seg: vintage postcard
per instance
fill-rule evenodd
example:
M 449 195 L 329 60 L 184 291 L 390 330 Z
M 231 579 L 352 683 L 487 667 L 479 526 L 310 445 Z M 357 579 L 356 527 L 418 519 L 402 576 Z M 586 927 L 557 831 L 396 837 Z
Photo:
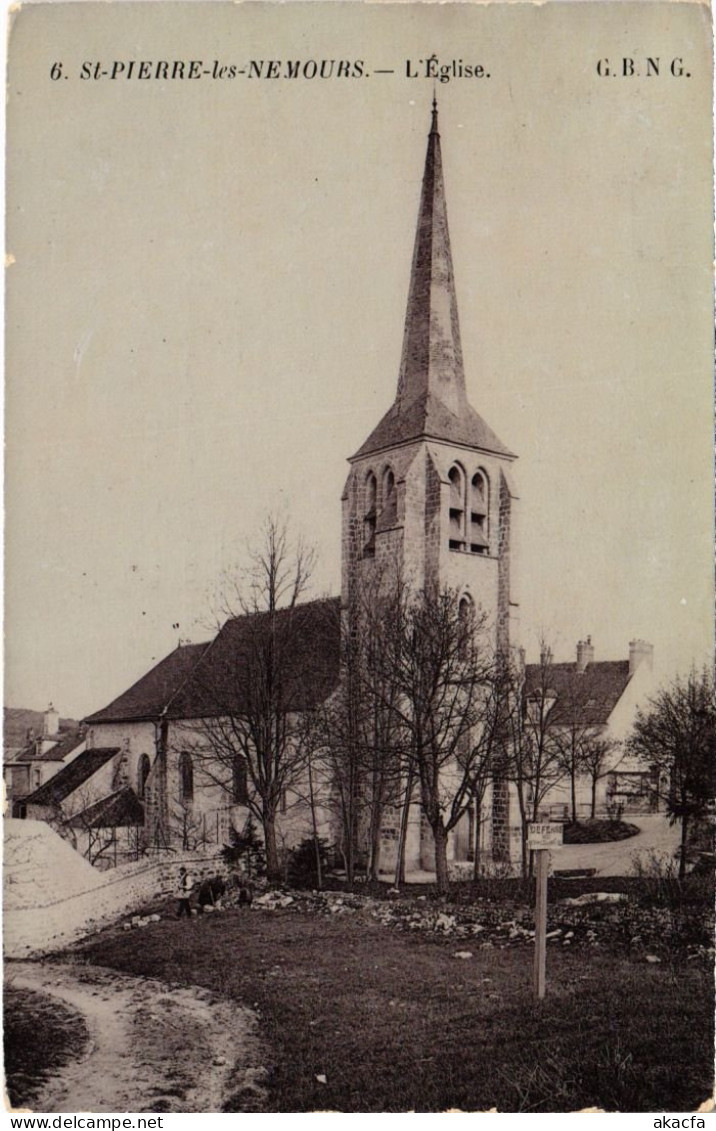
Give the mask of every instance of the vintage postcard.
M 9 16 L 7 77 L 4 1019 L 7 1106 L 17 1111 L 127 1114 L 126 1127 L 166 1127 L 175 1113 L 634 1112 L 650 1126 L 702 1126 L 713 1095 L 714 684 L 712 31 L 709 7 L 691 2 L 427 3 L 97 2 L 16 4 Z

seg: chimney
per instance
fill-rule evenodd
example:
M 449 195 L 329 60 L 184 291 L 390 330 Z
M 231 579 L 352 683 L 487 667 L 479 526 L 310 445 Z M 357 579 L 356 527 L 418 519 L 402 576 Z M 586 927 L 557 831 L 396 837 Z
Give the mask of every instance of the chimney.
M 634 639 L 629 642 L 629 676 L 631 677 L 644 662 L 647 666 L 649 671 L 653 671 L 653 645 L 641 639 Z
M 546 667 L 552 664 L 553 656 L 551 648 L 545 645 L 540 652 L 540 664 L 542 667 Z
M 595 654 L 593 645 L 591 640 L 591 636 L 588 636 L 585 641 L 578 641 L 577 646 L 577 650 L 576 669 L 578 673 L 584 673 L 588 664 L 593 663 Z
M 57 735 L 59 731 L 59 714 L 51 703 L 50 703 L 47 709 L 44 713 L 43 720 L 43 737 L 53 737 Z

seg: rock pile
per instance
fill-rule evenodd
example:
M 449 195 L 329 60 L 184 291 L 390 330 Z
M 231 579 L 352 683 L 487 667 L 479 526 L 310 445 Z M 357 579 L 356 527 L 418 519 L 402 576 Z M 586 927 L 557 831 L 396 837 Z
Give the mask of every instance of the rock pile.
M 517 904 L 480 901 L 456 907 L 419 897 L 399 896 L 383 899 L 353 893 L 268 890 L 253 900 L 253 909 L 261 911 L 326 915 L 362 915 L 387 928 L 420 933 L 451 943 L 469 939 L 473 947 L 502 949 L 531 945 L 534 939 L 534 916 L 532 908 Z M 712 929 L 703 908 L 677 911 L 666 908 L 640 906 L 622 893 L 592 893 L 587 895 L 563 900 L 549 907 L 547 939 L 548 946 L 633 955 L 646 962 L 665 959 L 713 961 Z

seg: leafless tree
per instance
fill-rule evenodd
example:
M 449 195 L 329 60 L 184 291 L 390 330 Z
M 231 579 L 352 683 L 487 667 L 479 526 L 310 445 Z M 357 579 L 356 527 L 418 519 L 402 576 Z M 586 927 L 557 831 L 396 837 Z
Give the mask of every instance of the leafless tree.
M 533 666 L 528 683 L 523 664 L 513 664 L 505 677 L 506 699 L 509 704 L 505 714 L 507 739 L 505 757 L 508 775 L 515 787 L 519 806 L 522 836 L 522 874 L 528 875 L 527 831 L 529 823 L 538 820 L 540 808 L 547 795 L 564 777 L 564 758 L 560 738 L 559 716 L 551 714 L 557 699 L 553 669 L 552 653 L 545 641 L 540 640 L 540 664 Z
M 588 691 L 583 674 L 575 670 L 560 681 L 558 698 L 547 715 L 548 723 L 557 752 L 557 761 L 564 774 L 569 780 L 571 821 L 575 823 L 578 819 L 577 798 L 577 785 L 588 743 L 596 737 L 596 729 L 589 724 Z
M 487 645 L 486 618 L 455 592 L 446 588 L 439 592 L 410 592 L 393 603 L 392 617 L 387 621 L 385 662 L 394 673 L 398 693 L 392 707 L 403 736 L 402 748 L 407 752 L 419 787 L 422 811 L 431 828 L 434 840 L 438 891 L 447 892 L 447 836 L 467 810 L 478 773 L 490 755 L 495 656 Z
M 620 759 L 615 759 L 615 753 L 618 749 L 618 744 L 606 736 L 603 731 L 596 730 L 592 733 L 588 733 L 583 736 L 580 753 L 580 769 L 590 780 L 590 816 L 593 821 L 596 816 L 596 794 L 598 782 L 618 766 Z
M 689 830 L 695 822 L 712 814 L 716 792 L 716 708 L 713 673 L 705 669 L 700 674 L 692 670 L 686 678 L 677 678 L 653 697 L 646 708 L 638 710 L 632 732 L 627 743 L 628 751 L 669 781 L 666 803 L 671 822 L 681 821 L 681 835 L 679 877 L 683 879 L 686 869 Z
M 366 845 L 368 876 L 377 879 L 380 863 L 381 824 L 385 806 L 395 799 L 399 777 L 399 765 L 396 748 L 396 720 L 391 707 L 396 694 L 395 679 L 381 659 L 385 645 L 383 634 L 383 597 L 375 578 L 361 586 L 355 585 L 347 607 L 341 611 L 341 644 L 340 681 L 333 694 L 318 707 L 312 719 L 313 733 L 310 739 L 327 786 L 323 802 L 333 809 L 340 830 L 339 845 L 349 883 L 354 879 L 361 845 Z
M 173 803 L 171 816 L 174 829 L 178 831 L 182 851 L 193 851 L 210 843 L 212 839 L 206 825 L 206 819 L 204 814 L 196 810 L 192 802 L 183 798 L 176 798 Z
M 306 629 L 307 606 L 300 604 L 309 587 L 315 559 L 313 550 L 300 540 L 292 542 L 286 523 L 272 516 L 266 519 L 259 543 L 249 551 L 247 569 L 228 578 L 222 611 L 231 615 L 192 677 L 204 703 L 203 716 L 195 729 L 194 754 L 201 762 L 203 773 L 235 800 L 244 802 L 263 828 L 268 878 L 278 880 L 281 875 L 276 829 L 282 794 L 299 785 L 307 762 L 301 713 L 311 706 L 316 682 L 305 669 L 320 664 L 320 642 L 312 641 Z M 237 782 L 246 781 L 246 797 L 237 798 Z
M 565 776 L 569 779 L 571 819 L 574 823 L 578 820 L 577 789 L 580 777 L 585 776 L 589 777 L 591 788 L 591 818 L 596 816 L 596 790 L 598 782 L 614 765 L 615 744 L 606 736 L 603 725 L 595 721 L 591 698 L 593 694 L 591 682 L 582 671 L 573 670 L 562 674 L 559 683 L 558 696 L 548 715 L 548 725 L 558 752 L 558 759 Z

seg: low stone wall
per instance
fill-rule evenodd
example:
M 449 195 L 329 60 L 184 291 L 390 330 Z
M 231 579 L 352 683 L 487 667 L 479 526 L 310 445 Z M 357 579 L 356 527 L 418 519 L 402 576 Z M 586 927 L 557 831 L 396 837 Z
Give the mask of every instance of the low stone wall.
M 49 827 L 40 821 L 5 821 L 4 898 L 3 930 L 5 957 L 24 958 L 50 952 L 87 935 L 138 908 L 150 899 L 163 894 L 170 895 L 174 889 L 179 866 L 184 863 L 194 871 L 218 867 L 221 858 L 206 855 L 173 853 L 139 860 L 105 872 L 95 870 Z

